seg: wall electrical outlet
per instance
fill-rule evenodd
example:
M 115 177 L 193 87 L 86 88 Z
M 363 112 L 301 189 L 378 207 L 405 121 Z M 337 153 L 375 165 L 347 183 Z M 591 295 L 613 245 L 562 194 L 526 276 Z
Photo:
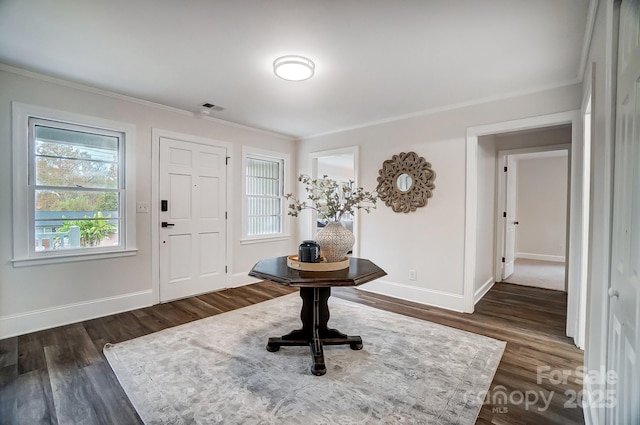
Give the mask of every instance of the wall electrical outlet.
M 409 280 L 416 281 L 417 279 L 417 271 L 412 269 L 410 270 L 409 271 Z
M 136 205 L 136 209 L 137 213 L 148 213 L 149 211 L 149 204 L 145 202 L 137 202 Z

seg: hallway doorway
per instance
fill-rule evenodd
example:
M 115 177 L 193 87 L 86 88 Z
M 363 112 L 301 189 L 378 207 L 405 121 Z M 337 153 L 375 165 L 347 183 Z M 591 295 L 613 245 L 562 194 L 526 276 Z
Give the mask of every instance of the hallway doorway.
M 579 330 L 581 325 L 580 302 L 583 283 L 580 274 L 583 264 L 583 185 L 584 175 L 590 171 L 584 167 L 583 148 L 583 127 L 581 111 L 571 111 L 479 126 L 467 129 L 466 152 L 467 188 L 466 192 L 467 208 L 465 215 L 465 252 L 464 299 L 466 312 L 473 312 L 475 304 L 489 291 L 493 284 L 501 280 L 501 265 L 494 261 L 501 249 L 497 243 L 504 243 L 504 239 L 495 237 L 505 211 L 499 208 L 497 182 L 498 168 L 496 154 L 498 150 L 520 149 L 570 143 L 569 153 L 570 173 L 570 193 L 568 203 L 566 249 L 567 312 L 566 335 L 575 338 L 579 348 L 583 345 Z M 543 144 L 534 136 L 536 132 L 546 130 L 567 131 L 559 140 L 548 140 Z M 497 139 L 516 133 L 523 139 L 518 142 L 504 147 Z
M 358 186 L 358 172 L 357 168 L 359 147 L 357 146 L 314 152 L 309 155 L 311 166 L 311 178 L 322 178 L 325 176 L 330 179 L 334 180 L 342 187 Z M 341 222 L 343 226 L 353 232 L 356 241 L 350 254 L 357 255 L 359 248 L 359 226 L 357 213 L 354 215 L 346 214 L 342 217 Z M 327 224 L 327 220 L 319 220 L 314 212 L 311 227 L 311 233 L 312 237 Z
M 567 247 L 569 175 L 568 153 L 571 145 L 566 144 L 519 149 L 502 150 L 498 152 L 498 196 L 498 216 L 502 207 L 503 213 L 496 226 L 497 256 L 496 260 L 497 268 L 501 269 L 500 281 L 567 292 L 565 269 Z M 510 136 L 495 135 L 500 146 L 513 144 L 514 139 Z M 534 134 L 542 141 L 550 137 L 553 133 L 539 130 Z M 557 130 L 564 131 L 570 138 L 570 129 Z

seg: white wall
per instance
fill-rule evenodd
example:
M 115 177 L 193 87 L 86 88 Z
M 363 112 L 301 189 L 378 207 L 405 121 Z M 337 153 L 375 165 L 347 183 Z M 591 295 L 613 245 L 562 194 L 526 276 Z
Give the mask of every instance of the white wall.
M 559 157 L 548 157 L 518 160 L 517 174 L 516 218 L 519 223 L 516 229 L 516 258 L 524 258 L 564 262 L 566 241 L 568 159 L 566 154 Z
M 375 189 L 379 170 L 384 160 L 401 151 L 414 151 L 431 163 L 436 173 L 434 196 L 429 201 L 427 206 L 409 214 L 396 213 L 382 204 L 371 215 L 361 214 L 360 255 L 374 261 L 389 274 L 382 279 L 363 286 L 366 289 L 423 303 L 459 310 L 464 310 L 463 283 L 465 212 L 465 147 L 466 129 L 470 127 L 578 109 L 580 104 L 580 85 L 573 85 L 527 95 L 418 116 L 401 120 L 306 139 L 301 142 L 298 152 L 299 171 L 307 172 L 309 152 L 360 145 L 359 184 L 368 189 Z M 303 218 L 299 223 L 302 238 L 307 236 L 309 226 Z M 417 270 L 417 281 L 409 281 L 409 269 Z
M 138 255 L 130 257 L 15 268 L 10 261 L 12 257 L 11 144 L 11 102 L 13 101 L 130 123 L 136 126 L 137 138 L 135 142 L 136 155 L 137 201 L 151 202 L 151 130 L 155 128 L 232 143 L 231 159 L 233 175 L 228 179 L 232 184 L 228 236 L 233 241 L 228 282 L 232 284 L 234 275 L 240 282 L 255 263 L 265 256 L 285 255 L 295 251 L 297 238 L 279 242 L 248 245 L 240 245 L 241 224 L 238 217 L 241 211 L 241 153 L 243 144 L 291 154 L 295 164 L 295 143 L 290 138 L 212 120 L 194 118 L 192 114 L 101 93 L 97 91 L 39 76 L 5 67 L 0 69 L 0 196 L 0 306 L 0 339 L 17 333 L 21 333 L 151 304 L 157 302 L 152 295 L 151 244 L 151 214 L 136 214 Z M 295 175 L 292 171 L 288 177 L 293 188 Z
M 353 166 L 345 166 L 343 163 L 348 159 L 353 165 L 353 155 L 352 154 L 340 155 L 318 158 L 317 169 L 317 175 L 319 178 L 326 174 L 330 178 L 339 182 L 347 182 L 350 180 L 355 180 L 354 171 Z
M 563 125 L 546 128 L 542 128 L 513 133 L 497 134 L 495 136 L 497 150 L 513 150 L 555 145 L 570 144 L 572 140 L 572 132 L 571 125 Z

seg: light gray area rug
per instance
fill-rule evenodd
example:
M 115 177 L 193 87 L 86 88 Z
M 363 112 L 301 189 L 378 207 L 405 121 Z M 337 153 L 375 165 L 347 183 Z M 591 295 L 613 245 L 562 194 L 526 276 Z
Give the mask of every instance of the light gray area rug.
M 505 347 L 505 342 L 335 298 L 329 300 L 331 316 L 329 326 L 363 339 L 364 348 L 357 352 L 346 346 L 325 346 L 326 376 L 314 376 L 310 374 L 311 355 L 308 347 L 283 347 L 276 353 L 266 352 L 267 337 L 280 336 L 301 325 L 299 318 L 301 301 L 297 293 L 286 296 L 158 332 L 132 340 L 105 346 L 104 353 L 132 403 L 146 424 L 433 424 L 474 424 L 482 403 L 482 394 L 488 390 Z

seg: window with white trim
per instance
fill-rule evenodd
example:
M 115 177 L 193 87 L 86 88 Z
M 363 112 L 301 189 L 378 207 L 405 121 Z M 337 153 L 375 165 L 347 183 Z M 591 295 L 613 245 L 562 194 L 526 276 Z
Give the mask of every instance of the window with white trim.
M 264 150 L 259 153 L 244 151 L 244 171 L 243 236 L 245 240 L 270 239 L 285 235 L 284 205 L 286 155 L 277 156 L 273 153 L 267 155 Z
M 119 236 L 122 218 L 120 197 L 124 191 L 122 173 L 122 133 L 30 117 L 29 122 L 30 173 L 30 196 L 34 202 L 33 215 L 33 243 L 31 252 L 78 249 L 91 249 L 99 247 L 120 247 Z
M 81 257 L 110 256 L 135 251 L 135 227 L 131 222 L 136 219 L 131 209 L 135 201 L 135 190 L 128 190 L 133 182 L 132 164 L 127 167 L 127 161 L 133 161 L 126 149 L 127 139 L 133 136 L 134 130 L 130 125 L 20 104 L 14 104 L 14 230 L 14 265 L 25 263 L 68 261 Z

